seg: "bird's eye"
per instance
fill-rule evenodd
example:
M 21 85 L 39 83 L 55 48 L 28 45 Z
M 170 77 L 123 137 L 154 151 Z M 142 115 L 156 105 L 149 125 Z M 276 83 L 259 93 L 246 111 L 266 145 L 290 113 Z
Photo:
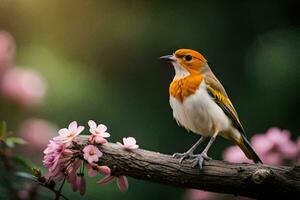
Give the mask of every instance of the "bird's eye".
M 187 61 L 191 61 L 192 60 L 192 56 L 191 55 L 187 55 L 183 58 Z

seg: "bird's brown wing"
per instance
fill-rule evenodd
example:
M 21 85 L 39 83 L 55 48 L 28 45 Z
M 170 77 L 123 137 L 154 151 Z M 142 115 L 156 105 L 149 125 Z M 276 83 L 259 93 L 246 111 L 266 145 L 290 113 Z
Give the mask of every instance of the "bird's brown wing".
M 214 100 L 221 108 L 224 112 L 231 120 L 233 124 L 233 125 L 237 130 L 245 136 L 245 132 L 243 127 L 238 117 L 237 113 L 228 96 L 224 88 L 219 81 L 210 70 L 211 73 L 206 73 L 205 78 L 205 82 L 207 86 L 207 90 L 208 92 Z

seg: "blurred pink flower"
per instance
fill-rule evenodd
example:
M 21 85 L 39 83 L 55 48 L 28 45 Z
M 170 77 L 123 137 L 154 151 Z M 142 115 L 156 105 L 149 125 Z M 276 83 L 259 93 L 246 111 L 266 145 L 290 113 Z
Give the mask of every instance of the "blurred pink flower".
M 297 146 L 297 148 L 298 150 L 296 163 L 299 164 L 300 164 L 300 138 L 299 136 L 296 142 Z
M 231 146 L 224 150 L 223 157 L 224 160 L 229 162 L 240 163 L 244 162 L 248 163 L 252 162 L 251 161 L 247 159 L 245 155 L 242 151 L 238 146 Z
M 17 195 L 20 200 L 26 200 L 30 199 L 30 196 L 29 191 L 25 190 L 21 190 L 17 192 L 19 193 Z
M 187 200 L 252 200 L 252 198 L 245 197 L 239 196 L 235 196 L 231 194 L 216 193 L 199 190 L 193 189 L 188 189 L 185 194 L 184 199 Z
M 83 150 L 84 154 L 84 159 L 88 161 L 89 164 L 90 162 L 90 164 L 94 162 L 97 162 L 102 155 L 102 153 L 98 148 L 93 145 L 88 145 L 86 146 L 85 146 Z
M 274 127 L 276 128 L 270 128 L 265 134 L 261 134 L 253 136 L 251 141 L 254 149 L 257 151 L 258 155 L 260 155 L 262 160 L 267 164 L 271 164 L 280 165 L 286 163 L 287 161 L 291 161 L 294 160 L 298 153 L 297 147 L 296 143 L 293 142 L 290 137 L 291 135 L 289 131 L 285 130 L 279 130 L 281 129 Z
M 185 199 L 188 200 L 207 200 L 215 195 L 217 193 L 202 191 L 203 190 L 190 189 L 188 190 L 187 191 L 185 195 Z
M 6 69 L 13 64 L 13 60 L 15 49 L 15 42 L 12 36 L 8 32 L 4 31 L 0 31 L 0 77 Z
M 123 144 L 119 142 L 116 143 L 121 146 L 123 148 L 127 150 L 138 149 L 139 147 L 140 146 L 136 145 L 136 141 L 135 138 L 131 137 L 127 137 L 129 138 L 123 138 Z
M 105 185 L 114 180 L 115 178 L 117 181 L 117 185 L 120 191 L 123 192 L 127 191 L 129 186 L 128 181 L 126 176 L 122 176 L 116 177 L 109 175 L 106 176 L 97 182 L 97 183 L 101 185 Z
M 29 69 L 15 68 L 11 68 L 4 73 L 1 88 L 2 94 L 8 99 L 22 106 L 26 107 L 41 104 L 43 101 L 46 92 L 46 88 L 45 83 L 41 75 L 37 72 L 33 70 Z
M 110 135 L 107 131 L 106 133 L 107 127 L 105 125 L 101 124 L 97 125 L 93 120 L 89 120 L 88 124 L 90 128 L 89 130 L 91 134 L 89 139 L 91 142 L 95 142 L 99 144 L 104 144 L 108 142 L 106 141 L 108 140 L 104 139 L 110 137 Z
M 30 145 L 26 145 L 22 148 L 25 148 L 32 151 L 35 150 L 39 150 L 44 148 L 48 143 L 50 139 L 54 136 L 57 131 L 57 127 L 55 125 L 48 121 L 41 119 L 32 118 L 24 121 L 21 124 L 18 131 L 18 135 L 20 136 L 27 141 Z
M 297 156 L 299 153 L 299 148 L 297 148 L 297 144 L 291 140 L 290 136 L 290 132 L 286 130 L 281 130 L 278 128 L 271 128 L 264 134 L 258 134 L 253 136 L 251 140 L 252 146 L 255 151 L 259 155 L 263 162 L 267 164 L 278 165 L 286 164 L 288 162 L 295 161 Z M 224 160 L 234 162 L 253 162 L 248 160 L 238 146 L 234 146 L 227 148 L 224 152 L 223 156 Z
M 67 147 L 72 144 L 72 140 L 73 142 L 79 134 L 84 130 L 84 127 L 82 126 L 78 126 L 76 121 L 74 121 L 69 124 L 68 129 L 66 128 L 60 129 L 58 133 L 59 133 L 59 136 L 54 137 L 53 140 L 58 143 L 64 143 Z

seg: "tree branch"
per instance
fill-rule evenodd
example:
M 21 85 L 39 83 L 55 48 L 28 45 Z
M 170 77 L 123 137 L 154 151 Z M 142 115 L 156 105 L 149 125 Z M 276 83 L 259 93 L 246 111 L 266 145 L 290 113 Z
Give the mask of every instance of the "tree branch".
M 110 167 L 114 176 L 126 175 L 138 179 L 186 188 L 192 188 L 221 193 L 225 193 L 250 197 L 257 198 L 267 198 L 274 196 L 277 198 L 293 199 L 300 198 L 300 166 L 295 166 L 291 167 L 285 166 L 273 166 L 257 164 L 242 164 L 230 163 L 222 161 L 213 160 L 205 162 L 201 171 L 199 168 L 192 168 L 192 160 L 184 160 L 180 165 L 178 160 L 169 155 L 159 153 L 140 149 L 129 151 L 124 150 L 114 143 L 109 143 L 98 147 L 104 153 L 98 164 L 102 165 L 106 165 Z M 85 143 L 87 139 L 84 135 L 79 138 Z

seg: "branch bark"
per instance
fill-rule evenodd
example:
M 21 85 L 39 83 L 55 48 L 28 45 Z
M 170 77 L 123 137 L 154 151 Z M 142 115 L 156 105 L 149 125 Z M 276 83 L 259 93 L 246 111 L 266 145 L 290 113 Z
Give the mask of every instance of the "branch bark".
M 106 165 L 110 167 L 114 176 L 126 175 L 138 179 L 186 188 L 191 188 L 220 193 L 225 193 L 262 199 L 269 198 L 273 196 L 277 198 L 296 199 L 300 199 L 300 166 L 274 166 L 258 164 L 242 164 L 230 163 L 222 161 L 212 160 L 205 162 L 201 171 L 199 168 L 192 168 L 192 160 L 184 160 L 180 165 L 178 159 L 174 158 L 170 155 L 139 149 L 129 151 L 123 150 L 120 146 L 113 143 L 109 143 L 98 147 L 104 153 L 98 164 L 102 165 Z M 87 141 L 87 137 L 81 136 L 83 142 Z

